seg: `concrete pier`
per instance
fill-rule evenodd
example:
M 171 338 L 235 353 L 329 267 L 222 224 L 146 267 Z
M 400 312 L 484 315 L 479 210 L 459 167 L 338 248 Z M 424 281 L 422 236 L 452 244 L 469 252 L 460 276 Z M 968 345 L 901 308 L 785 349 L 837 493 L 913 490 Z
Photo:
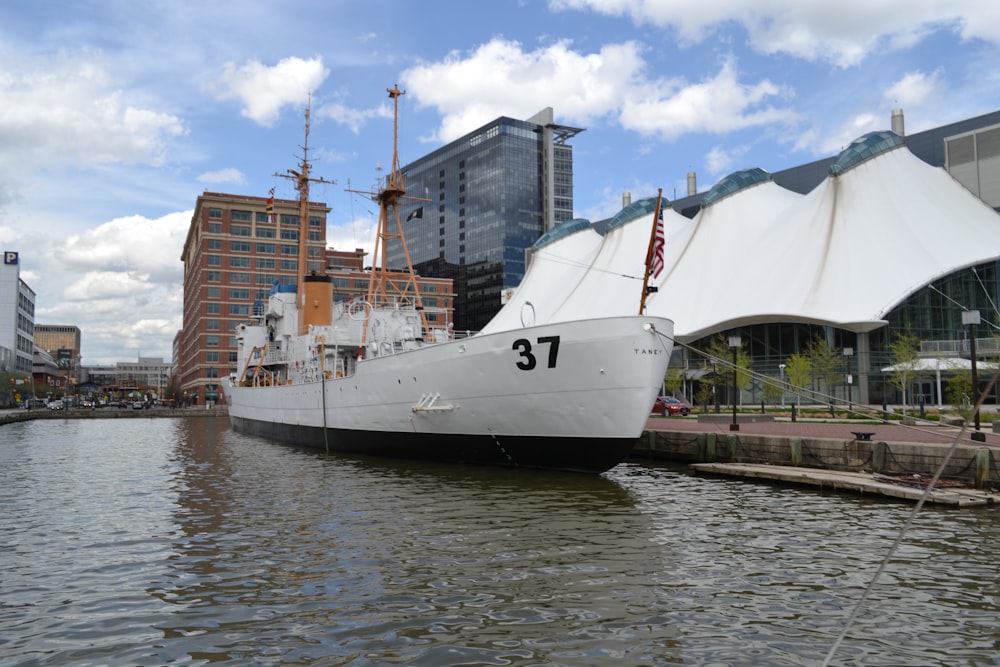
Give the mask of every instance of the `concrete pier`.
M 927 500 L 961 506 L 1000 504 L 1000 434 L 979 431 L 983 440 L 974 439 L 971 431 L 947 424 L 919 423 L 912 425 L 850 421 L 772 421 L 742 422 L 740 432 L 732 432 L 722 421 L 658 417 L 649 419 L 646 432 L 633 451 L 633 457 L 693 464 L 698 471 L 809 485 L 909 499 L 919 498 L 923 491 L 916 482 L 929 480 L 947 457 L 940 491 Z

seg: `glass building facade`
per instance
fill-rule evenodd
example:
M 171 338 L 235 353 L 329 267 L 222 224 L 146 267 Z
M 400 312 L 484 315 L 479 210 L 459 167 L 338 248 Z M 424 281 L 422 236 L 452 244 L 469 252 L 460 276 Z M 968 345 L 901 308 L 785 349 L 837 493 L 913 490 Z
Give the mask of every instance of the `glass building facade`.
M 503 289 L 517 287 L 525 273 L 525 251 L 553 224 L 573 218 L 572 149 L 564 140 L 580 130 L 501 117 L 403 168 L 408 198 L 400 212 L 407 244 L 415 270 L 420 276 L 452 279 L 455 288 L 454 325 L 457 330 L 479 330 L 499 311 Z M 390 239 L 385 250 L 389 268 L 405 269 L 405 259 L 399 239 Z

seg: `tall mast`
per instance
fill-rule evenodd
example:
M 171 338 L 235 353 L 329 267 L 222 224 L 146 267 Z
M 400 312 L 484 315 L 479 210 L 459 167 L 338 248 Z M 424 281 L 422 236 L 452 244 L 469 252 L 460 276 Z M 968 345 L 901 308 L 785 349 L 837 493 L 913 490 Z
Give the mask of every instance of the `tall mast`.
M 306 327 L 304 315 L 305 309 L 305 293 L 304 278 L 309 273 L 308 266 L 309 219 L 308 215 L 309 195 L 309 182 L 328 184 L 336 184 L 336 182 L 320 178 L 314 178 L 310 176 L 311 165 L 308 158 L 308 140 L 310 132 L 310 117 L 311 97 L 305 111 L 305 123 L 304 142 L 301 147 L 303 152 L 298 171 L 289 168 L 286 174 L 274 174 L 295 181 L 295 188 L 299 193 L 298 273 L 297 290 L 298 312 L 298 333 L 303 336 L 306 332 Z
M 407 283 L 403 285 L 396 283 L 395 290 L 402 301 L 408 298 L 411 289 L 413 302 L 421 317 L 423 329 L 427 330 L 426 314 L 423 309 L 422 298 L 403 231 L 399 205 L 402 200 L 425 201 L 430 200 L 406 195 L 405 180 L 400 168 L 398 152 L 398 115 L 399 97 L 406 93 L 395 86 L 386 90 L 394 102 L 393 146 L 391 168 L 380 190 L 376 193 L 368 193 L 379 205 L 379 224 L 373 254 L 372 268 L 366 300 L 373 306 L 389 303 L 388 286 L 387 244 L 390 239 L 399 239 L 404 254 L 407 271 Z M 389 221 L 391 209 L 395 224 L 395 231 L 390 231 Z M 401 277 L 399 273 L 393 273 L 393 280 L 398 281 Z M 366 326 L 363 333 L 363 343 L 367 335 Z

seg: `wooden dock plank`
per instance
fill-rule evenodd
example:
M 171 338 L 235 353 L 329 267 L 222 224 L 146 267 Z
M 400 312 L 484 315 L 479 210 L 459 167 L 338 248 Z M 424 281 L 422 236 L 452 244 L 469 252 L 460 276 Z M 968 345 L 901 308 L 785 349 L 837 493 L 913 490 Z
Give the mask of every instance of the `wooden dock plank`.
M 854 491 L 862 494 L 869 493 L 913 501 L 919 500 L 924 494 L 924 488 L 891 483 L 875 479 L 871 473 L 844 472 L 821 469 L 760 464 L 724 463 L 697 463 L 690 466 L 699 472 L 821 487 L 836 491 Z M 926 502 L 964 507 L 973 507 L 1000 503 L 1000 497 L 980 490 L 968 489 L 943 488 L 932 490 Z

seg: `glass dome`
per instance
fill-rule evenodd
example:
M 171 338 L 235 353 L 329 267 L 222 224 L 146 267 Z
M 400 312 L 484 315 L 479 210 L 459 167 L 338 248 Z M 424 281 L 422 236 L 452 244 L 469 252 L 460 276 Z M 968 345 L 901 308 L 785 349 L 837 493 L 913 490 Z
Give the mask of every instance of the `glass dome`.
M 880 154 L 896 148 L 905 143 L 904 139 L 891 131 L 880 131 L 866 134 L 853 141 L 848 147 L 843 150 L 830 168 L 830 174 L 840 174 L 865 161 Z
M 606 232 L 625 224 L 630 221 L 655 212 L 657 199 L 656 197 L 651 197 L 638 200 L 623 209 L 607 222 Z M 666 208 L 670 205 L 666 198 L 663 198 L 661 204 L 662 208 Z
M 542 235 L 531 247 L 532 250 L 537 250 L 559 239 L 564 238 L 583 229 L 591 227 L 589 220 L 579 218 L 560 223 Z
M 771 180 L 771 175 L 766 171 L 760 168 L 751 168 L 734 172 L 721 180 L 706 194 L 703 200 L 703 204 L 708 205 L 753 185 Z

